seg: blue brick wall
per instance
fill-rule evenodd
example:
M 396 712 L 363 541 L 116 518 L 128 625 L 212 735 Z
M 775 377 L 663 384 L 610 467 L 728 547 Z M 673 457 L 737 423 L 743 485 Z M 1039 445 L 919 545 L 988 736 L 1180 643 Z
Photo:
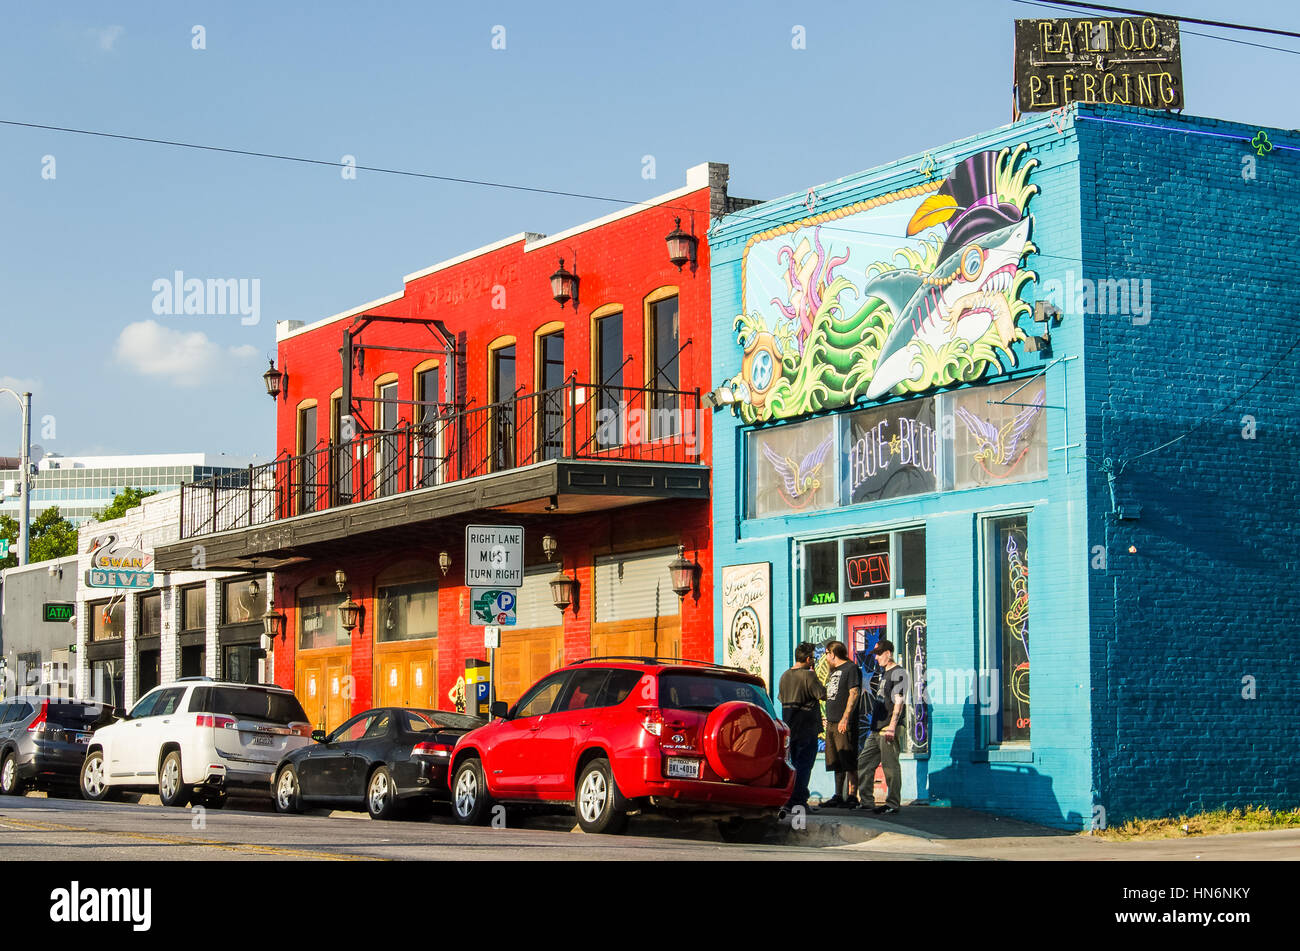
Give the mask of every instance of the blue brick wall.
M 942 802 L 1078 829 L 1090 819 L 1093 800 L 1088 564 L 1089 550 L 1083 448 L 1086 426 L 1083 359 L 1057 364 L 1048 374 L 1047 403 L 1068 408 L 1048 411 L 1048 446 L 1080 445 L 1079 449 L 1051 451 L 1047 480 L 867 504 L 828 512 L 744 521 L 742 507 L 746 478 L 739 421 L 726 411 L 715 414 L 714 499 L 716 573 L 729 563 L 772 562 L 775 669 L 778 675 L 791 664 L 797 633 L 797 573 L 792 561 L 796 538 L 925 524 L 926 532 L 929 670 L 955 686 L 963 672 L 978 668 L 981 601 L 978 552 L 978 516 L 1009 508 L 1032 508 L 1029 521 L 1033 745 L 1028 762 L 979 762 L 975 704 L 968 695 L 945 689 L 932 706 L 932 756 L 905 767 L 905 799 L 919 793 Z M 975 152 L 1028 142 L 1039 165 L 1030 180 L 1042 189 L 1028 206 L 1035 219 L 1032 239 L 1042 253 L 1029 255 L 1027 263 L 1044 281 L 1081 268 L 1079 157 L 1073 124 L 1058 128 L 1039 115 L 996 131 L 932 150 L 941 170 Z M 775 200 L 726 218 L 710 232 L 713 292 L 714 383 L 735 375 L 742 357 L 731 323 L 741 309 L 741 265 L 745 242 L 754 232 L 808 216 L 804 193 Z M 924 181 L 919 155 L 817 187 L 817 211 L 848 204 Z M 1053 330 L 1054 356 L 1083 356 L 1084 321 L 1069 319 Z M 1020 351 L 1019 374 L 1043 369 L 1050 362 L 1044 355 Z M 829 783 L 819 763 L 812 788 L 829 793 Z M 716 652 L 721 657 L 721 604 L 715 612 Z
M 1099 464 L 1088 464 L 1088 537 L 1107 549 L 1107 570 L 1087 574 L 1092 634 L 1092 721 L 1095 795 L 1111 822 L 1229 805 L 1295 806 L 1300 795 L 1300 637 L 1293 615 L 1300 598 L 1300 438 L 1300 354 L 1294 353 L 1233 407 L 1219 410 L 1238 397 L 1297 340 L 1300 318 L 1293 293 L 1300 265 L 1295 219 L 1300 203 L 1300 157 L 1297 133 L 1267 129 L 1274 150 L 1259 157 L 1249 144 L 1259 128 L 1214 120 L 1093 106 L 1078 115 L 1083 251 L 1089 277 L 1150 279 L 1152 288 L 1150 323 L 1099 313 L 1086 318 L 1087 453 L 1096 459 L 1132 459 L 1114 484 L 1117 504 L 1142 506 L 1138 520 L 1114 521 L 1107 478 Z M 1204 418 L 1200 429 L 1154 454 L 1133 458 L 1188 431 Z M 1255 439 L 1243 439 L 1247 414 L 1255 419 Z

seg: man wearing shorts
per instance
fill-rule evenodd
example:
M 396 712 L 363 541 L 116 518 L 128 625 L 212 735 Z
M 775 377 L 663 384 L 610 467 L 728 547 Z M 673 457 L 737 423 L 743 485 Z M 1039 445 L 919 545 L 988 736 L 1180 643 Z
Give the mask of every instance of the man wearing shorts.
M 857 806 L 856 790 L 857 768 L 857 703 L 861 688 L 861 674 L 859 668 L 849 660 L 845 645 L 837 640 L 826 643 L 826 655 L 830 671 L 826 683 L 825 744 L 826 768 L 835 774 L 834 796 L 822 806 L 833 808 L 837 807 L 853 809 Z

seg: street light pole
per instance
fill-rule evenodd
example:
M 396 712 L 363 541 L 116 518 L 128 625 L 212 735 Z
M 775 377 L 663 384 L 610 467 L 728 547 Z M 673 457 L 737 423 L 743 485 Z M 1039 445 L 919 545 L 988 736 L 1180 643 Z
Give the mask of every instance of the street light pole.
M 22 409 L 23 427 L 23 438 L 21 456 L 21 517 L 19 555 L 19 566 L 28 565 L 30 552 L 29 543 L 31 476 L 30 472 L 31 412 L 31 392 L 26 392 L 20 396 L 16 391 L 8 388 L 0 388 L 0 392 L 8 393 L 18 401 Z

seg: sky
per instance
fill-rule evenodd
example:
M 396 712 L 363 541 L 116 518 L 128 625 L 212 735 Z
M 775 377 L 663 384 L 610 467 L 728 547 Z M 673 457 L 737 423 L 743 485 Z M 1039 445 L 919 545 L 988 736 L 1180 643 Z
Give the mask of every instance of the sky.
M 927 4 L 858 2 L 650 3 L 242 2 L 4 3 L 0 7 L 0 119 L 357 163 L 640 200 L 681 187 L 688 167 L 707 161 L 730 163 L 732 195 L 772 199 L 1010 122 L 1013 19 L 1081 15 L 1007 0 L 931 0 Z M 523 230 L 552 233 L 617 210 L 618 204 L 513 191 L 298 164 L 0 125 L 0 385 L 33 392 L 33 443 L 65 455 L 182 451 L 264 460 L 274 451 L 274 412 L 261 380 L 280 320 L 314 321 L 400 290 L 403 275 Z M 1300 128 L 1300 56 L 1191 35 L 1191 30 L 1300 50 L 1300 40 L 1183 25 L 1185 111 L 1273 127 Z M 1300 7 L 1291 0 L 1148 0 L 1156 11 L 1300 31 Z M 232 281 L 246 296 L 236 313 L 208 316 L 165 313 L 176 271 L 188 279 Z M 16 454 L 21 425 L 16 403 L 0 396 L 0 456 Z

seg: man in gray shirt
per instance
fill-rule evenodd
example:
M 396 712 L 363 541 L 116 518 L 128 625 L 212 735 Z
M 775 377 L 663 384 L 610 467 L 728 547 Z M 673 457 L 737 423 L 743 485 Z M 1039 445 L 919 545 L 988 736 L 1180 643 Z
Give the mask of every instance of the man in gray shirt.
M 894 661 L 894 644 L 882 638 L 873 650 L 880 668 L 876 676 L 876 688 L 872 697 L 871 732 L 858 759 L 858 787 L 860 796 L 864 795 L 863 806 L 871 806 L 873 802 L 874 778 L 877 766 L 883 766 L 887 790 L 886 805 L 873 808 L 876 813 L 893 814 L 900 810 L 901 776 L 898 733 L 903 723 L 910 680 L 905 669 Z

